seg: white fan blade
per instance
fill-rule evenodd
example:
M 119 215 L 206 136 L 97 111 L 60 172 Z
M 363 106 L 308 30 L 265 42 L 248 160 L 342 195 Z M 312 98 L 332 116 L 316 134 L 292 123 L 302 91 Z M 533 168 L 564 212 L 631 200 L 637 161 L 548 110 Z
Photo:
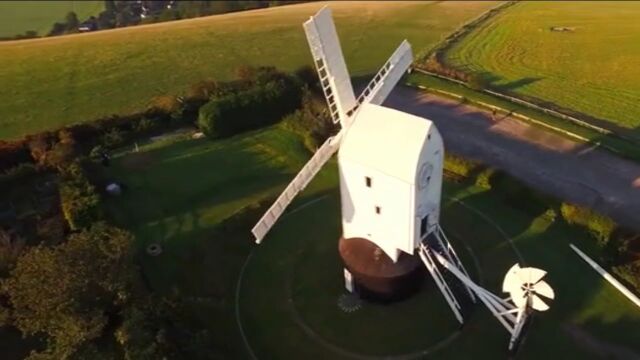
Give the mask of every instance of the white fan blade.
M 527 304 L 527 295 L 521 285 L 518 285 L 510 289 L 509 293 L 511 297 L 511 301 L 519 308 L 525 307 Z
M 518 276 L 521 280 L 523 284 L 527 283 L 534 284 L 541 280 L 546 274 L 546 271 L 536 268 L 530 267 L 526 267 L 528 268 L 523 268 L 518 272 Z
M 531 298 L 531 306 L 534 310 L 541 311 L 545 311 L 549 309 L 549 306 L 538 296 L 532 293 Z
M 518 276 L 518 272 L 521 270 L 520 266 L 516 263 L 508 270 L 503 281 L 503 285 L 502 288 L 504 293 L 510 293 L 512 288 L 519 288 L 522 283 Z
M 549 284 L 544 281 L 540 281 L 533 286 L 533 291 L 537 294 L 549 299 L 554 299 L 555 297 L 555 293 L 554 291 Z
M 411 47 L 407 40 L 404 40 L 374 77 L 362 93 L 357 100 L 358 105 L 365 103 L 370 103 L 378 105 L 382 104 L 405 72 L 411 64 L 413 60 Z
M 331 10 L 325 6 L 307 21 L 303 25 L 326 100 L 334 123 L 340 121 L 343 127 L 346 125 L 352 109 L 357 105 L 351 82 L 343 56 L 340 44 L 332 17 Z
M 344 131 L 340 131 L 337 135 L 326 140 L 323 144 L 314 154 L 301 170 L 287 186 L 283 192 L 251 230 L 256 239 L 256 243 L 260 243 L 264 237 L 294 198 L 300 192 L 305 188 L 323 166 L 331 157 L 339 147 Z

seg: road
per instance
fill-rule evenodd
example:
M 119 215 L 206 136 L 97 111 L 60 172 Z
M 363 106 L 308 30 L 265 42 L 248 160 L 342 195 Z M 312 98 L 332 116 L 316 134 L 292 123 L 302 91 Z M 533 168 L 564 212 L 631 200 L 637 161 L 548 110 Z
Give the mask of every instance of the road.
M 575 142 L 559 135 L 528 124 L 515 118 L 499 115 L 493 120 L 491 112 L 447 98 L 438 96 L 404 86 L 397 86 L 387 100 L 384 105 L 433 120 L 444 139 L 446 150 L 484 163 L 513 175 L 535 188 L 569 202 L 588 206 L 611 217 L 624 226 L 640 231 L 640 164 L 616 156 L 609 152 L 587 144 Z

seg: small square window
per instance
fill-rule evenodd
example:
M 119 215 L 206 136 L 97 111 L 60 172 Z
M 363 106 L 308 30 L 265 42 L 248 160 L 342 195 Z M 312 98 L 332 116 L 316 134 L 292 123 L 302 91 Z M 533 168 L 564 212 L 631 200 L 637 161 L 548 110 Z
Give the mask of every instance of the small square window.
M 365 180 L 366 186 L 370 188 L 372 183 L 371 178 L 369 177 L 365 177 Z
M 381 208 L 378 206 L 375 207 L 376 214 L 380 214 L 381 212 Z

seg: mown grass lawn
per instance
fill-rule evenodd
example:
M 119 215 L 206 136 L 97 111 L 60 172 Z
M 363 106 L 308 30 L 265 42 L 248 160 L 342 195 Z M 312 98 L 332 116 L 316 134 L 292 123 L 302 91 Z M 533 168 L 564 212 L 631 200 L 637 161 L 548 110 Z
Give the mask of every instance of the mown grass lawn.
M 46 1 L 21 1 L 0 1 L 0 37 L 19 35 L 31 30 L 37 32 L 39 36 L 46 36 L 55 22 L 63 22 L 67 13 L 71 11 L 75 12 L 80 22 L 85 20 L 92 16 L 97 16 L 104 8 L 104 1 L 88 1 L 68 0 Z
M 210 345 L 228 358 L 243 358 L 244 354 L 233 316 L 235 287 L 240 267 L 254 243 L 248 228 L 237 231 L 222 231 L 220 223 L 246 207 L 277 195 L 304 164 L 310 155 L 297 136 L 278 128 L 270 128 L 215 142 L 206 139 L 192 140 L 184 135 L 140 147 L 140 153 L 126 151 L 116 156 L 111 166 L 105 169 L 106 178 L 124 183 L 128 188 L 121 197 L 108 199 L 106 205 L 108 213 L 118 225 L 128 228 L 136 235 L 138 259 L 148 284 L 155 290 L 165 294 L 178 292 L 193 309 L 191 316 L 205 323 L 215 335 L 216 343 Z M 316 180 L 292 206 L 335 185 L 336 169 L 329 168 L 319 174 Z M 161 244 L 163 251 L 157 258 L 147 255 L 144 248 L 151 243 Z
M 350 359 L 355 354 L 367 356 L 417 355 L 426 350 L 432 358 L 445 359 L 493 358 L 507 358 L 508 334 L 484 307 L 478 304 L 461 333 L 457 334 L 457 323 L 435 285 L 426 277 L 423 292 L 410 299 L 393 305 L 364 304 L 363 308 L 353 313 L 342 313 L 337 306 L 337 299 L 344 291 L 337 241 L 339 234 L 339 198 L 336 194 L 286 217 L 253 253 L 244 275 L 240 296 L 240 315 L 248 342 L 258 358 Z M 476 187 L 445 183 L 443 221 L 445 229 L 472 274 L 487 288 L 500 295 L 501 283 L 507 269 L 519 259 L 515 250 L 523 256 L 522 265 L 538 266 L 549 272 L 546 279 L 556 290 L 557 297 L 548 312 L 536 315 L 518 355 L 518 359 L 539 359 L 546 356 L 587 359 L 596 358 L 593 348 L 573 338 L 577 328 L 588 333 L 590 345 L 598 341 L 602 347 L 619 346 L 636 352 L 640 351 L 636 338 L 640 317 L 637 308 L 572 253 L 568 245 L 571 241 L 588 250 L 593 244 L 589 236 L 565 224 L 560 220 L 554 221 L 505 205 L 495 194 Z M 312 336 L 301 326 L 300 321 L 314 332 Z M 445 340 L 450 336 L 455 336 L 449 343 Z
M 560 106 L 612 122 L 626 128 L 637 129 L 640 125 L 640 69 L 637 65 L 640 59 L 640 4 L 633 2 L 522 2 L 507 9 L 469 34 L 446 53 L 446 61 L 451 64 L 482 75 L 494 85 L 515 93 L 538 98 Z M 564 27 L 570 31 L 551 31 L 551 27 Z
M 0 43 L 0 139 L 16 138 L 26 134 L 84 121 L 116 113 L 127 113 L 144 109 L 154 96 L 183 93 L 190 84 L 209 78 L 227 80 L 234 77 L 233 72 L 239 64 L 260 65 L 274 65 L 287 71 L 312 62 L 301 24 L 327 2 L 308 3 L 143 26 L 52 38 Z M 497 2 L 335 2 L 331 4 L 351 76 L 362 76 L 375 72 L 405 37 L 411 42 L 416 53 L 426 50 L 466 21 L 494 6 Z
M 253 245 L 249 225 L 229 231 L 220 231 L 220 222 L 250 204 L 277 195 L 309 157 L 297 137 L 275 126 L 221 141 L 180 139 L 143 146 L 139 153 L 122 153 L 106 173 L 128 185 L 128 191 L 122 196 L 108 201 L 109 212 L 117 222 L 136 232 L 139 251 L 138 258 L 149 283 L 158 292 L 178 292 L 190 305 L 194 315 L 208 327 L 216 340 L 212 346 L 228 357 L 239 358 L 248 356 L 235 320 L 237 309 L 250 346 L 259 358 L 323 359 L 345 357 L 309 337 L 290 315 L 294 309 L 306 325 L 329 343 L 353 353 L 373 355 L 404 354 L 424 350 L 456 332 L 457 325 L 445 302 L 427 277 L 424 291 L 414 298 L 393 306 L 369 305 L 352 314 L 341 313 L 335 304 L 342 289 L 342 280 L 337 248 L 339 229 L 339 203 L 336 165 L 331 161 L 292 205 L 289 211 L 260 246 Z M 572 241 L 589 253 L 595 244 L 588 235 L 564 224 L 504 203 L 494 192 L 467 185 L 446 182 L 442 217 L 445 228 L 471 273 L 485 286 L 498 293 L 504 273 L 518 258 L 514 246 L 526 264 L 543 268 L 549 272 L 547 281 L 556 289 L 557 297 L 549 311 L 536 317 L 519 355 L 523 359 L 536 359 L 549 355 L 590 359 L 592 350 L 572 338 L 568 329 L 581 329 L 598 341 L 639 351 L 635 330 L 640 324 L 640 315 L 633 306 L 571 252 L 567 244 Z M 478 305 L 464 330 L 449 344 L 432 355 L 436 358 L 467 359 L 471 353 L 478 358 L 506 357 L 507 334 L 482 306 Z M 145 246 L 153 241 L 162 245 L 163 253 L 153 258 L 144 252 Z M 236 287 L 241 270 L 250 253 L 239 294 L 240 308 L 236 308 Z

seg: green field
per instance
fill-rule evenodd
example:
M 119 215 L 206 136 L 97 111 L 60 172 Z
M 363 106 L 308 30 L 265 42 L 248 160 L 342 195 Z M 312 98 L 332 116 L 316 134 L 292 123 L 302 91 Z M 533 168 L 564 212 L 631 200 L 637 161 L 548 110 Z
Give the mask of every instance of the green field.
M 92 16 L 97 16 L 104 8 L 104 1 L 97 1 L 59 0 L 57 1 L 0 1 L 0 37 L 7 37 L 25 33 L 27 31 L 36 31 L 39 36 L 45 36 L 51 29 L 54 23 L 63 21 L 67 13 L 71 11 L 75 12 L 81 22 Z
M 109 212 L 119 223 L 135 232 L 140 250 L 139 259 L 146 277 L 153 288 L 162 292 L 179 292 L 214 336 L 216 344 L 209 344 L 229 358 L 247 357 L 247 351 L 237 326 L 236 309 L 250 348 L 260 358 L 349 358 L 345 353 L 365 355 L 396 355 L 423 351 L 450 337 L 452 341 L 433 354 L 437 358 L 458 359 L 467 358 L 470 350 L 482 358 L 506 355 L 507 334 L 480 304 L 476 307 L 467 326 L 459 334 L 453 316 L 429 279 L 425 278 L 425 290 L 415 297 L 392 306 L 366 304 L 355 313 L 347 314 L 338 311 L 336 300 L 342 292 L 341 271 L 336 247 L 339 230 L 339 202 L 336 165 L 331 162 L 293 204 L 262 245 L 254 245 L 249 231 L 252 223 L 228 230 L 220 229 L 221 221 L 251 204 L 278 194 L 308 156 L 297 137 L 276 127 L 220 141 L 191 140 L 184 136 L 142 146 L 137 154 L 126 150 L 118 155 L 106 173 L 108 178 L 124 182 L 129 188 L 123 195 L 108 201 Z M 569 227 L 560 220 L 555 221 L 508 206 L 493 193 L 476 187 L 446 182 L 444 195 L 443 224 L 471 272 L 485 286 L 497 292 L 504 273 L 521 255 L 526 264 L 539 266 L 549 271 L 548 279 L 558 294 L 549 312 L 536 316 L 518 358 L 533 359 L 552 353 L 591 359 L 593 350 L 573 340 L 570 334 L 578 329 L 587 333 L 590 342 L 602 347 L 617 346 L 640 351 L 633 332 L 640 324 L 640 316 L 635 308 L 570 251 L 567 243 L 574 242 L 589 252 L 595 243 L 587 235 Z M 142 249 L 151 242 L 161 243 L 164 252 L 158 257 L 147 256 Z M 309 336 L 293 315 L 294 311 L 303 323 L 326 343 Z M 236 287 L 245 260 L 247 264 L 236 299 Z
M 495 86 L 514 93 L 544 100 L 565 108 L 610 121 L 625 128 L 637 129 L 640 125 L 640 69 L 637 65 L 640 60 L 640 3 L 636 2 L 523 2 L 509 8 L 471 32 L 446 53 L 446 61 L 451 64 L 482 75 Z M 551 31 L 551 27 L 565 27 L 572 31 Z
M 309 3 L 193 19 L 52 38 L 0 43 L 0 115 L 0 139 L 16 138 L 26 134 L 118 113 L 128 113 L 143 109 L 154 96 L 181 93 L 191 84 L 209 78 L 224 80 L 232 78 L 234 69 L 240 64 L 261 65 L 274 65 L 285 70 L 292 70 L 311 61 L 301 23 L 326 3 Z M 375 73 L 404 37 L 410 40 L 416 53 L 428 49 L 463 23 L 496 4 L 492 2 L 467 3 L 417 2 L 337 2 L 331 4 L 349 68 L 353 77 Z

